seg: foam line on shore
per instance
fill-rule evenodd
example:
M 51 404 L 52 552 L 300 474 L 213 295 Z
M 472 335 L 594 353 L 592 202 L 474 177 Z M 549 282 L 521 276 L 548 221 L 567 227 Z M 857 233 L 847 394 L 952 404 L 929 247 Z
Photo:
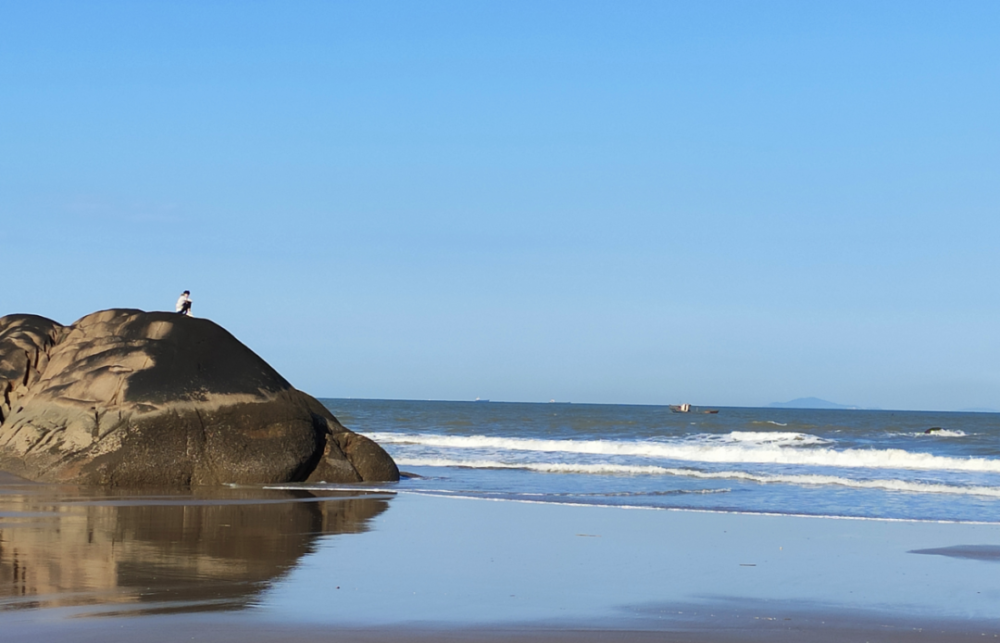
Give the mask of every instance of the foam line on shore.
M 758 516 L 821 519 L 924 524 L 948 524 L 1000 526 L 1000 521 L 965 520 L 875 517 L 827 514 L 792 513 L 689 507 L 670 507 L 650 505 L 609 504 L 557 501 L 519 497 L 488 497 L 474 492 L 430 489 L 398 489 L 388 492 L 401 496 L 415 496 L 461 500 L 500 502 L 510 502 L 539 505 L 551 505 L 600 509 L 613 509 L 681 512 L 743 516 Z M 329 485 L 319 484 L 297 484 L 267 485 L 263 488 L 274 490 L 307 491 L 318 491 L 387 492 L 384 488 L 357 486 Z

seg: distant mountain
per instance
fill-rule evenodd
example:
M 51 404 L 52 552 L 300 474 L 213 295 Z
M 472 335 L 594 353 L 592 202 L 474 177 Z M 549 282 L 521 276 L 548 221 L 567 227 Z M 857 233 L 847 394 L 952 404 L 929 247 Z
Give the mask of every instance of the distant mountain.
M 975 408 L 967 408 L 959 409 L 958 412 L 966 412 L 989 413 L 1000 413 L 1000 410 L 992 408 L 984 407 L 979 407 Z
M 777 408 L 814 409 L 857 409 L 860 407 L 840 404 L 814 397 L 807 397 L 805 398 L 799 398 L 786 402 L 779 402 L 771 403 L 768 407 Z

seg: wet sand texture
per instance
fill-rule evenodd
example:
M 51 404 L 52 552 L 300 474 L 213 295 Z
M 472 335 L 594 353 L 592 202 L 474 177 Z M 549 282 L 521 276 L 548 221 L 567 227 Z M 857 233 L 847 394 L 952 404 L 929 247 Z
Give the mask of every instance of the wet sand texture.
M 5 640 L 56 641 L 190 641 L 233 642 L 406 641 L 644 642 L 829 641 L 979 641 L 1000 639 L 1000 575 L 991 553 L 1000 545 L 999 525 L 896 522 L 551 505 L 338 490 L 313 486 L 309 489 L 219 488 L 155 492 L 63 487 L 7 479 L 0 479 L 0 630 Z

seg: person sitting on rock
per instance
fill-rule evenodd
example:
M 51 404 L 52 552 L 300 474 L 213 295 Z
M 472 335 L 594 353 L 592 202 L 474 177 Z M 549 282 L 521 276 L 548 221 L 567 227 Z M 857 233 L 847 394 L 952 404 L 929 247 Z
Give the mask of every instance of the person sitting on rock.
M 191 316 L 192 301 L 190 297 L 190 291 L 185 290 L 176 302 L 176 312 L 187 316 Z

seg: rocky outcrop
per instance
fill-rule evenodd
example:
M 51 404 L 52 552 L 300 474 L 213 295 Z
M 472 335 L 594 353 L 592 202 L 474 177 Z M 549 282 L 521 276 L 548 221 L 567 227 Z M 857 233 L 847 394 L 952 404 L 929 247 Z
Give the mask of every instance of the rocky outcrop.
M 168 313 L 115 309 L 93 313 L 66 327 L 44 317 L 14 314 L 0 319 L 0 469 L 32 480 L 114 486 L 209 485 L 241 483 L 393 481 L 400 477 L 394 461 L 376 443 L 343 427 L 320 402 L 293 387 L 258 356 L 213 321 Z

